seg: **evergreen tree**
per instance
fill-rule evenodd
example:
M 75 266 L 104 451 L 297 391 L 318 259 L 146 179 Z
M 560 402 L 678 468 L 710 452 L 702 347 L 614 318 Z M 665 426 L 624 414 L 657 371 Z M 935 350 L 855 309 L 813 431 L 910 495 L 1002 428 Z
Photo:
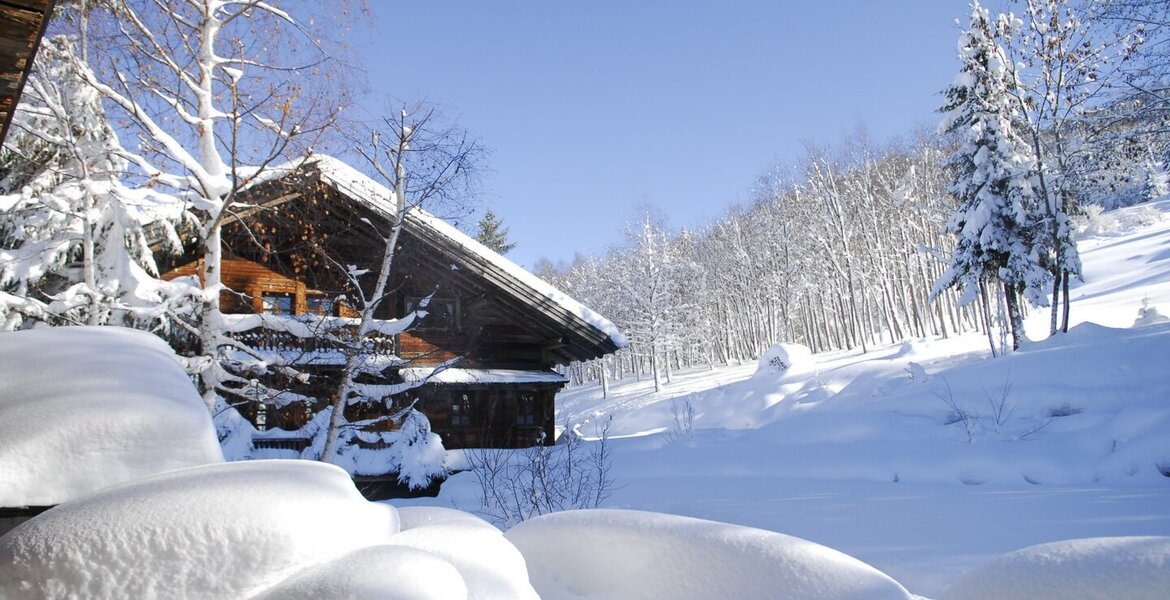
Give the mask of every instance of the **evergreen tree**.
M 1034 189 L 1036 162 L 1029 145 L 1022 139 L 1017 127 L 1024 110 L 1017 93 L 1019 83 L 1014 66 L 997 40 L 1009 35 L 1019 21 L 1002 15 L 993 23 L 986 9 L 974 2 L 969 27 L 960 37 L 960 56 L 963 66 L 953 85 L 946 90 L 945 117 L 939 129 L 957 135 L 960 146 L 949 162 L 955 174 L 950 191 L 959 203 L 945 230 L 958 238 L 949 269 L 937 280 L 932 293 L 936 296 L 951 286 L 959 286 L 966 302 L 982 293 L 986 316 L 989 312 L 988 284 L 1001 284 L 1014 347 L 1018 348 L 1023 337 L 1023 298 L 1039 305 L 1048 305 L 1045 293 L 1053 278 L 1044 264 L 1044 206 Z
M 478 224 L 479 229 L 475 239 L 490 249 L 502 255 L 515 248 L 516 244 L 508 240 L 509 228 L 504 227 L 501 220 L 496 216 L 492 210 L 488 209 Z
M 28 326 L 28 321 L 131 325 L 139 308 L 143 319 L 162 300 L 161 289 L 169 286 L 154 280 L 157 270 L 144 235 L 144 223 L 153 220 L 159 232 L 177 237 L 162 208 L 172 200 L 148 188 L 132 190 L 121 181 L 125 169 L 124 150 L 110 125 L 98 92 L 84 81 L 92 74 L 77 55 L 73 40 L 63 35 L 45 39 L 37 55 L 22 101 L 14 113 L 13 126 L 0 158 L 0 292 L 0 313 L 6 329 Z

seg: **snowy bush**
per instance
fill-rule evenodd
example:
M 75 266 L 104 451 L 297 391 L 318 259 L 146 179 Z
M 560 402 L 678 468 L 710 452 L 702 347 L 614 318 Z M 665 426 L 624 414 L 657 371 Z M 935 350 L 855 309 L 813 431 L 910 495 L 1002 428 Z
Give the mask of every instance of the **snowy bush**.
M 1124 235 L 1160 222 L 1163 218 L 1163 213 L 1154 206 L 1146 204 L 1110 211 L 1099 205 L 1091 204 L 1083 207 L 1082 214 L 1075 216 L 1074 221 L 1078 237 L 1083 239 L 1093 237 L 1114 237 Z
M 756 375 L 796 375 L 814 372 L 815 368 L 811 350 L 807 347 L 799 344 L 785 344 L 772 345 L 760 358 Z
M 1071 540 L 1037 545 L 1004 555 L 964 575 L 950 587 L 945 600 L 978 600 L 992 598 L 1000 600 L 1064 600 L 1074 598 L 1081 600 L 1147 600 L 1164 599 L 1170 587 L 1170 537 L 1115 537 Z
M 398 438 L 391 447 L 393 451 L 395 462 L 398 466 L 399 482 L 411 489 L 420 489 L 428 487 L 434 480 L 446 477 L 446 452 L 440 436 L 432 432 L 429 421 L 425 415 L 412 407 L 406 410 L 399 432 Z
M 618 600 L 680 600 L 717 598 L 756 599 L 792 598 L 811 599 L 910 599 L 909 593 L 894 580 L 870 566 L 837 551 L 811 542 L 774 532 L 678 516 L 623 510 L 587 510 L 558 513 L 535 518 L 514 527 L 504 535 L 525 555 L 533 584 L 544 600 L 587 598 Z
M 1134 322 L 1135 327 L 1167 322 L 1169 318 L 1159 312 L 1156 306 L 1151 305 L 1148 297 L 1142 299 L 1142 305 L 1138 311 L 1138 315 Z

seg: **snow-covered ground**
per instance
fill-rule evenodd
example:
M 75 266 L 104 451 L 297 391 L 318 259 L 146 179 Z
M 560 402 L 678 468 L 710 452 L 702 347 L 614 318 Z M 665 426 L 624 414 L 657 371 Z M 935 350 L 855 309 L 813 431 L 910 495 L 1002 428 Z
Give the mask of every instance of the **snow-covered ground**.
M 3 482 L 18 481 L 25 503 L 66 501 L 0 538 L 0 597 L 187 597 L 584 598 L 906 598 L 1164 598 L 1170 576 L 1170 324 L 1156 309 L 1170 304 L 1170 219 L 1151 219 L 1170 202 L 1109 217 L 1141 225 L 1107 227 L 1083 245 L 1087 281 L 1074 289 L 1073 329 L 1046 341 L 1046 314 L 1038 310 L 1027 324 L 1035 342 L 1008 356 L 991 360 L 982 335 L 907 342 L 886 347 L 813 356 L 797 346 L 778 346 L 755 364 L 678 373 L 664 391 L 654 393 L 649 382 L 619 382 L 605 399 L 596 387 L 574 388 L 561 399 L 564 417 L 586 436 L 610 418 L 616 487 L 604 510 L 544 515 L 502 532 L 471 514 L 443 507 L 476 508 L 476 478 L 463 472 L 447 482 L 438 498 L 371 504 L 360 497 L 343 469 L 305 461 L 255 461 L 174 468 L 219 460 L 206 412 L 159 342 L 135 331 L 74 329 L 0 335 L 0 423 Z M 52 472 L 51 467 L 70 468 L 43 481 L 25 475 Z M 103 457 L 103 461 L 78 472 L 71 463 Z
M 1170 536 L 1170 326 L 1156 311 L 1170 312 L 1170 215 L 1170 201 L 1105 216 L 1116 222 L 1081 243 L 1086 282 L 1074 285 L 1070 333 L 1047 340 L 1048 310 L 1034 310 L 1026 325 L 1033 342 L 1020 352 L 992 360 L 985 335 L 913 341 L 874 349 L 792 358 L 787 371 L 762 363 L 680 372 L 657 394 L 649 381 L 612 384 L 608 399 L 596 385 L 569 389 L 557 399 L 562 418 L 587 435 L 609 416 L 618 489 L 604 506 L 664 512 L 751 526 L 796 536 L 832 547 L 877 567 L 917 594 L 939 598 L 963 574 L 999 556 L 1028 546 L 1076 538 Z M 440 498 L 413 502 L 474 507 L 474 478 L 463 473 L 446 483 Z M 691 431 L 678 424 L 689 405 L 695 414 Z

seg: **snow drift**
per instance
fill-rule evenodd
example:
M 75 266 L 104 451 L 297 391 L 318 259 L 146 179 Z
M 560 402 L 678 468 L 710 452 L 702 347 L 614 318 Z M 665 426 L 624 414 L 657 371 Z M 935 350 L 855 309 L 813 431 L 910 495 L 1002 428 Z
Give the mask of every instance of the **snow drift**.
M 946 600 L 976 600 L 994 598 L 1000 600 L 1061 600 L 1072 598 L 1083 600 L 1151 600 L 1164 599 L 1170 589 L 1170 537 L 1113 537 L 1061 541 L 1029 547 L 1000 557 L 962 576 L 948 591 Z
M 257 461 L 195 467 L 140 479 L 59 506 L 19 526 L 0 540 L 0 597 L 13 598 L 81 596 L 90 597 L 162 597 L 181 591 L 196 597 L 245 597 L 285 578 L 301 565 L 319 563 L 364 546 L 381 543 L 398 529 L 397 515 L 392 507 L 367 503 L 341 468 L 305 461 Z
M 505 536 L 527 557 L 533 584 L 545 600 L 581 598 L 654 600 L 659 598 L 676 600 L 713 598 L 766 599 L 781 597 L 812 599 L 908 599 L 912 597 L 897 582 L 868 565 L 835 550 L 801 539 L 768 531 L 684 517 L 635 511 L 602 509 L 556 513 L 531 519 L 509 530 Z
M 224 461 L 206 407 L 165 343 L 148 333 L 115 327 L 64 327 L 13 332 L 0 335 L 0 461 L 0 507 L 54 505 L 123 481 L 174 469 Z
M 321 463 L 293 459 L 228 463 L 189 468 L 140 479 L 59 505 L 0 537 L 0 598 L 145 598 L 178 596 L 198 598 L 311 598 L 326 597 L 536 599 L 522 558 L 497 529 L 473 516 L 448 509 L 407 509 L 403 520 L 393 506 L 365 501 L 342 468 Z

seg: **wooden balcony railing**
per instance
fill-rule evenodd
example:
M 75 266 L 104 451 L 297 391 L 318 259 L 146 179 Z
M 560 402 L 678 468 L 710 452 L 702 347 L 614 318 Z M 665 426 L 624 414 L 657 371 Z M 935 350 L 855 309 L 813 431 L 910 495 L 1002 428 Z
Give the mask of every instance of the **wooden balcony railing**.
M 298 353 L 307 355 L 335 351 L 341 354 L 346 354 L 340 345 L 323 338 L 313 337 L 301 337 L 285 332 L 259 328 L 231 334 L 234 339 L 258 351 L 277 353 L 295 358 Z M 394 337 L 371 337 L 366 339 L 367 345 L 364 351 L 369 353 L 391 355 L 396 354 L 396 343 Z

